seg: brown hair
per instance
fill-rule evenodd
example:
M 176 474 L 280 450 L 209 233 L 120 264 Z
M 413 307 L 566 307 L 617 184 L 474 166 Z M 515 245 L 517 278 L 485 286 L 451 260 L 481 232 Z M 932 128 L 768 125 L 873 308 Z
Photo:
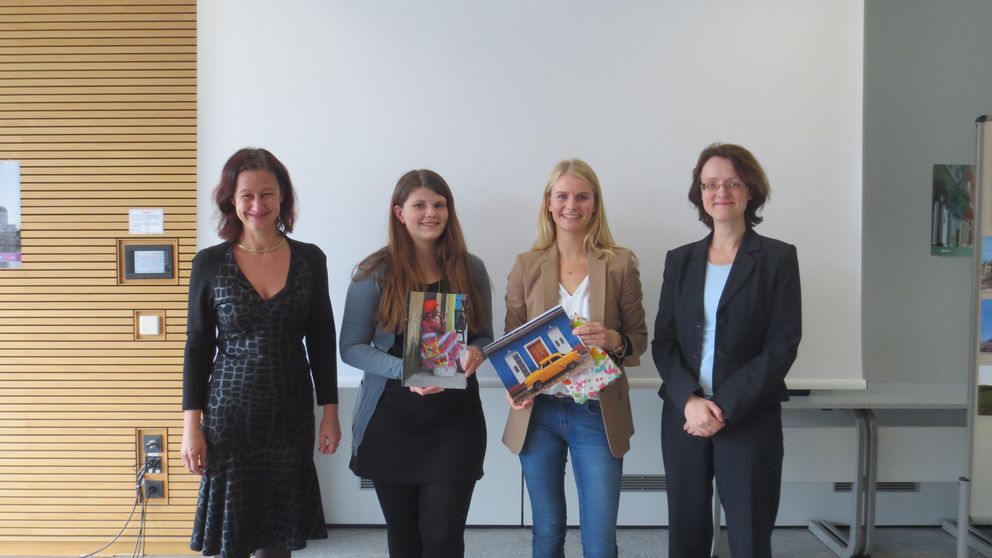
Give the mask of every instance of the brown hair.
M 435 244 L 434 255 L 452 292 L 469 294 L 466 308 L 470 332 L 479 332 L 483 327 L 485 309 L 474 306 L 482 299 L 477 287 L 472 281 L 469 266 L 469 256 L 457 216 L 452 192 L 443 178 L 434 171 L 423 169 L 409 171 L 401 177 L 394 188 L 389 209 L 388 241 L 387 245 L 373 253 L 356 266 L 353 275 L 353 280 L 361 280 L 376 276 L 382 290 L 379 306 L 375 317 L 377 325 L 387 331 L 401 331 L 408 292 L 422 289 L 424 281 L 419 276 L 414 258 L 415 250 L 412 238 L 406 228 L 393 213 L 393 207 L 402 206 L 413 191 L 423 187 L 445 198 L 448 212 L 448 219 L 443 232 Z
M 764 218 L 756 214 L 770 197 L 771 189 L 764 170 L 752 153 L 742 146 L 731 144 L 714 143 L 702 151 L 692 174 L 692 182 L 688 195 L 688 199 L 697 209 L 700 221 L 708 227 L 713 229 L 713 220 L 705 210 L 702 201 L 701 174 L 703 167 L 711 158 L 716 157 L 724 158 L 731 162 L 737 175 L 745 184 L 751 196 L 745 210 L 745 222 L 748 228 L 752 228 L 762 222 Z
M 571 175 L 585 182 L 592 189 L 595 205 L 595 212 L 583 242 L 583 248 L 587 254 L 606 254 L 608 258 L 613 256 L 617 247 L 612 236 L 607 220 L 600 183 L 598 177 L 590 165 L 579 159 L 562 160 L 554 166 L 545 186 L 538 218 L 538 236 L 531 250 L 543 250 L 551 246 L 556 240 L 556 226 L 548 210 L 553 186 L 565 174 Z
M 279 185 L 281 202 L 277 227 L 283 234 L 292 232 L 296 216 L 295 193 L 286 167 L 268 150 L 261 148 L 242 148 L 233 154 L 227 161 L 222 169 L 221 178 L 213 193 L 214 200 L 220 215 L 218 226 L 218 234 L 223 240 L 233 241 L 240 237 L 243 229 L 243 224 L 237 215 L 233 199 L 235 193 L 238 176 L 245 171 L 268 171 L 274 175 Z

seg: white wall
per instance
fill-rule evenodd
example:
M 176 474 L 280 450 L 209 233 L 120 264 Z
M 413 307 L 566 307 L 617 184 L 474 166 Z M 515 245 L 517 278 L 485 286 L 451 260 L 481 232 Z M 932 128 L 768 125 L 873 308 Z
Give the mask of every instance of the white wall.
M 530 247 L 542 185 L 554 162 L 578 156 L 593 164 L 604 186 L 606 207 L 616 238 L 639 254 L 649 323 L 655 317 L 664 252 L 706 234 L 685 197 L 697 152 L 713 141 L 738 142 L 752 149 L 766 167 L 774 191 L 759 232 L 795 243 L 799 250 L 804 293 L 805 336 L 791 379 L 861 378 L 861 119 L 863 2 L 859 0 L 645 1 L 601 2 L 590 0 L 467 2 L 209 0 L 199 3 L 199 115 L 200 246 L 216 242 L 210 192 L 228 155 L 244 145 L 266 146 L 288 165 L 300 196 L 300 222 L 294 237 L 318 243 L 329 254 L 332 300 L 340 318 L 351 267 L 384 242 L 389 197 L 397 178 L 410 168 L 432 167 L 451 183 L 470 249 L 485 260 L 494 282 L 497 330 L 502 322 L 505 279 L 515 254 Z M 657 377 L 649 358 L 632 374 L 646 379 Z M 342 375 L 355 377 L 358 372 L 342 365 Z

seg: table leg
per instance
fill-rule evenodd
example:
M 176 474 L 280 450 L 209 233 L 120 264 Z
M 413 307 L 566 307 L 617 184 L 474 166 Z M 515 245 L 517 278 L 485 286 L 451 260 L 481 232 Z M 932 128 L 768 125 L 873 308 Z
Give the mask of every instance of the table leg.
M 876 491 L 877 447 L 877 427 L 873 411 L 869 409 L 854 409 L 853 413 L 858 433 L 857 472 L 852 487 L 854 502 L 848 536 L 844 535 L 835 523 L 823 520 L 812 520 L 809 524 L 809 530 L 840 558 L 870 557 L 874 526 Z

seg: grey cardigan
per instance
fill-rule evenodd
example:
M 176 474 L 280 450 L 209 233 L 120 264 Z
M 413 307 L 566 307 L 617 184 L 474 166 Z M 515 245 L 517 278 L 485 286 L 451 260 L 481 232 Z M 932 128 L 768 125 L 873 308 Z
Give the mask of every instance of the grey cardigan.
M 367 427 L 384 389 L 387 380 L 403 378 L 403 360 L 387 353 L 395 341 L 394 333 L 375 327 L 375 316 L 382 292 L 379 281 L 383 272 L 379 271 L 373 277 L 351 282 L 347 294 L 340 336 L 340 351 L 343 362 L 363 371 L 363 378 L 358 392 L 353 423 L 352 455 L 356 455 Z M 469 344 L 481 348 L 493 341 L 491 283 L 483 262 L 477 257 L 469 255 L 469 269 L 472 280 L 482 298 L 480 302 L 470 301 L 475 309 L 483 312 L 483 328 Z

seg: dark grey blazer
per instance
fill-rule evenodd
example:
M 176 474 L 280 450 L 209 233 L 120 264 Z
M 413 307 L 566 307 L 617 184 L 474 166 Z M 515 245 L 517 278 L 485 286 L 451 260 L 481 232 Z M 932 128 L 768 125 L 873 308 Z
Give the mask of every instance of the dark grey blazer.
M 787 400 L 788 394 L 784 379 L 796 357 L 802 329 L 800 281 L 797 254 L 793 245 L 762 236 L 748 229 L 738 250 L 718 306 L 713 373 L 714 393 L 712 400 L 722 409 L 728 425 L 745 420 L 751 411 Z M 653 358 L 663 383 L 658 395 L 681 411 L 691 394 L 703 395 L 698 381 L 702 346 L 704 282 L 711 235 L 702 240 L 669 251 L 666 258 L 662 288 L 652 347 Z

